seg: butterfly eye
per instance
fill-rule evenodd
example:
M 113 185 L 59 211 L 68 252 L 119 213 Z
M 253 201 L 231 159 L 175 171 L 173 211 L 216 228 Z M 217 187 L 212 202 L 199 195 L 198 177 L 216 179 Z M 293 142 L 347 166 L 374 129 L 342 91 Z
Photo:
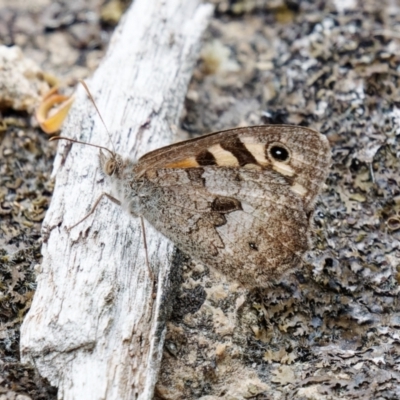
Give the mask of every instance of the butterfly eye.
M 113 159 L 112 159 L 108 161 L 105 167 L 105 173 L 110 176 L 115 172 L 116 168 L 116 161 Z
M 290 158 L 290 154 L 289 151 L 286 147 L 279 143 L 275 143 L 270 146 L 268 150 L 269 156 L 274 160 L 280 162 L 288 162 Z

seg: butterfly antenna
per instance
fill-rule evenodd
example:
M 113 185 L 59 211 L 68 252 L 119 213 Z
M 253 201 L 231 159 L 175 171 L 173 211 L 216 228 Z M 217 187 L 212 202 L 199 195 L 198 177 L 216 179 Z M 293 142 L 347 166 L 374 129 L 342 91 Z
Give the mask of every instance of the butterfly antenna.
M 83 86 L 88 96 L 96 110 L 107 133 L 109 137 L 114 153 L 116 153 L 115 151 L 115 147 L 114 147 L 111 135 L 103 119 L 101 114 L 93 97 L 85 81 L 83 80 L 79 80 L 79 81 Z M 96 146 L 99 147 L 101 146 Z
M 115 152 L 113 152 L 109 149 L 105 147 L 89 143 L 80 141 L 66 137 L 60 136 L 55 136 L 51 138 L 50 137 L 49 141 L 64 140 L 70 141 L 70 142 L 74 143 L 83 144 L 89 146 L 95 147 L 101 149 L 102 149 L 110 153 L 113 157 L 115 156 Z

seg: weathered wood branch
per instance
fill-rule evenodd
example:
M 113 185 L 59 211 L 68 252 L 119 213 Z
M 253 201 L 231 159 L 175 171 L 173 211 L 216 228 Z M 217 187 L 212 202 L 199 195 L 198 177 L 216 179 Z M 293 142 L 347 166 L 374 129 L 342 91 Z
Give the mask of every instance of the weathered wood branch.
M 103 183 L 98 167 L 97 152 L 93 147 L 64 143 L 60 144 L 55 164 L 56 185 L 52 202 L 43 225 L 43 258 L 36 294 L 21 331 L 21 352 L 23 360 L 32 362 L 51 383 L 59 388 L 59 397 L 65 399 L 132 399 L 151 399 L 157 377 L 165 332 L 165 317 L 163 312 L 168 291 L 173 249 L 172 244 L 147 225 L 146 230 L 150 263 L 157 277 L 156 297 L 153 296 L 153 284 L 146 269 L 144 248 L 139 221 L 130 217 L 117 206 L 106 199 L 101 201 L 94 214 L 70 231 L 66 229 L 86 215 L 101 193 L 109 190 Z M 78 90 L 77 99 L 62 135 L 109 147 L 113 146 L 120 155 L 136 158 L 150 150 L 172 142 L 189 80 L 198 55 L 200 40 L 212 10 L 209 5 L 201 5 L 199 0 L 136 0 L 115 32 L 107 55 L 89 85 L 111 133 L 112 143 L 82 88 Z

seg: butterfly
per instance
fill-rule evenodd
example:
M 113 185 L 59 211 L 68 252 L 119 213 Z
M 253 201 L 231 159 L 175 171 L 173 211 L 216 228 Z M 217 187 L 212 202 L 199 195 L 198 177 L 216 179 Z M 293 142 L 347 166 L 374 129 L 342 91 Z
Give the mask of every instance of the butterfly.
M 331 155 L 329 143 L 325 136 L 305 127 L 285 125 L 265 125 L 231 129 L 214 133 L 167 146 L 145 154 L 136 162 L 100 146 L 100 166 L 112 190 L 107 196 L 134 217 L 143 217 L 184 252 L 203 263 L 218 270 L 248 288 L 267 287 L 284 274 L 300 265 L 303 255 L 309 248 L 314 204 L 329 171 Z

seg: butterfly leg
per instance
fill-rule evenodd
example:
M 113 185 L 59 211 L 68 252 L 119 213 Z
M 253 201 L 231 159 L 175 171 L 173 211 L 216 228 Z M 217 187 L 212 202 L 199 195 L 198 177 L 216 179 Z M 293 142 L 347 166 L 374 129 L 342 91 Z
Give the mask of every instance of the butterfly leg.
M 101 200 L 104 196 L 111 200 L 113 202 L 118 205 L 121 205 L 121 202 L 119 200 L 107 193 L 103 192 L 98 198 L 95 203 L 94 205 L 88 214 L 72 226 L 66 229 L 69 231 L 71 230 L 85 220 L 91 215 L 92 215 L 97 207 Z
M 148 256 L 148 250 L 146 237 L 144 220 L 142 216 L 140 216 L 140 220 L 141 224 L 143 238 L 145 253 L 145 258 L 146 264 L 150 278 L 153 283 L 155 282 L 155 279 L 153 271 L 151 269 Z

